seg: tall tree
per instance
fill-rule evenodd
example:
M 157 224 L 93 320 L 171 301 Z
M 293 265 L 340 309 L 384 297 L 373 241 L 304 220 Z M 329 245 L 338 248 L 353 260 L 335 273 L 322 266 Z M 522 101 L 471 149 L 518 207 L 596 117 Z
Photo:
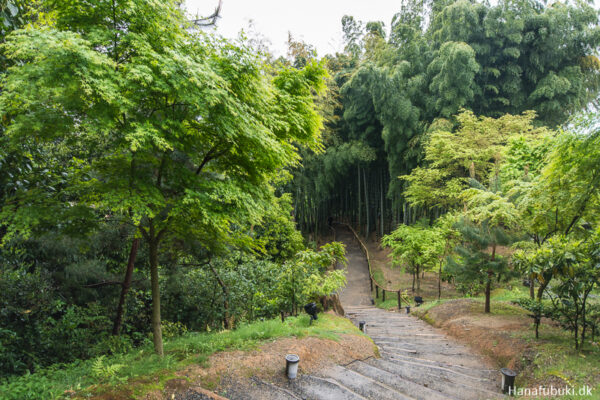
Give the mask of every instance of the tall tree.
M 361 195 L 365 212 L 378 213 L 380 207 L 386 219 L 394 222 L 415 220 L 424 215 L 431 217 L 438 211 L 423 203 L 416 204 L 411 193 L 405 193 L 407 183 L 397 179 L 398 175 L 407 175 L 418 165 L 423 166 L 423 151 L 431 135 L 444 125 L 443 131 L 451 131 L 461 122 L 455 117 L 462 107 L 479 116 L 498 118 L 508 113 L 517 116 L 531 109 L 538 117 L 535 123 L 555 127 L 565 123 L 572 114 L 596 102 L 600 88 L 600 62 L 597 57 L 600 35 L 598 10 L 584 2 L 571 2 L 549 5 L 537 0 L 504 0 L 494 3 L 458 0 L 404 0 L 399 6 L 399 13 L 394 16 L 388 38 L 383 36 L 380 22 L 362 23 L 347 15 L 342 22 L 347 46 L 345 57 L 350 60 L 338 75 L 343 121 L 335 127 L 341 141 L 360 140 L 372 147 L 378 157 L 367 166 L 365 182 L 369 188 L 377 187 L 370 200 Z M 320 196 L 315 207 L 326 210 L 332 205 L 326 200 L 347 189 L 348 182 L 357 183 L 357 168 L 329 178 L 333 183 L 326 196 Z M 414 171 L 416 181 L 425 181 L 434 187 L 440 180 L 449 184 L 457 182 L 433 174 L 433 169 Z M 380 190 L 387 194 L 383 206 L 374 206 L 380 203 Z M 342 213 L 351 219 L 356 206 Z M 351 201 L 357 204 L 358 192 L 353 189 Z M 437 196 L 432 195 L 429 203 L 435 203 Z
M 277 170 L 297 160 L 295 142 L 317 147 L 321 121 L 313 106 L 313 92 L 323 89 L 324 68 L 312 62 L 301 70 L 284 68 L 269 75 L 257 56 L 244 47 L 193 31 L 176 1 L 150 2 L 143 0 L 83 1 L 65 2 L 48 0 L 44 5 L 50 9 L 55 19 L 51 25 L 16 32 L 7 40 L 6 55 L 20 65 L 10 68 L 4 83 L 0 106 L 7 125 L 6 131 L 14 148 L 26 153 L 28 143 L 44 146 L 50 154 L 67 155 L 68 171 L 65 185 L 44 198 L 31 196 L 37 189 L 25 185 L 14 194 L 12 206 L 2 210 L 2 220 L 12 234 L 25 234 L 54 216 L 47 213 L 49 204 L 61 203 L 65 209 L 74 208 L 107 213 L 106 218 L 119 219 L 133 225 L 148 247 L 152 295 L 152 325 L 156 353 L 163 355 L 159 284 L 159 256 L 163 242 L 180 238 L 195 238 L 209 248 L 237 240 L 233 228 L 240 221 L 258 222 L 273 195 L 268 182 Z

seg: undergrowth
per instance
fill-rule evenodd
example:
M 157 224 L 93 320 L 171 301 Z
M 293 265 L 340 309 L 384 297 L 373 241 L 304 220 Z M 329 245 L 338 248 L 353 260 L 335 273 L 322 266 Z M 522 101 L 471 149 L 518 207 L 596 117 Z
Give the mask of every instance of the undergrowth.
M 90 360 L 52 366 L 35 373 L 13 378 L 0 383 L 0 398 L 4 400 L 50 400 L 76 397 L 84 397 L 117 386 L 124 386 L 133 381 L 158 381 L 158 385 L 165 380 L 160 378 L 193 363 L 206 364 L 209 356 L 214 353 L 227 350 L 252 350 L 265 341 L 283 337 L 299 337 L 311 336 L 338 341 L 341 334 L 361 334 L 355 326 L 347 319 L 321 313 L 318 320 L 309 325 L 310 320 L 307 315 L 287 318 L 283 324 L 279 319 L 256 322 L 242 326 L 232 331 L 224 331 L 208 333 L 190 333 L 170 340 L 165 343 L 165 356 L 161 358 L 154 354 L 152 347 L 146 347 L 126 353 L 100 357 Z M 155 382 L 150 389 L 154 390 L 159 388 Z M 158 379 L 150 380 L 150 376 Z

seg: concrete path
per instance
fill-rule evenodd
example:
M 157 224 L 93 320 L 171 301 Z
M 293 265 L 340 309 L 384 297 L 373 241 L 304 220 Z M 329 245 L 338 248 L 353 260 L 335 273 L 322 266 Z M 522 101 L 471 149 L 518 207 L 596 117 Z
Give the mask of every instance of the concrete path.
M 352 306 L 362 306 L 371 305 L 371 298 L 368 268 L 366 259 L 359 246 L 356 242 L 351 231 L 340 225 L 336 225 L 336 241 L 344 243 L 346 247 L 346 257 L 348 261 L 347 270 L 347 283 L 346 287 L 342 289 L 339 295 L 343 307 Z
M 387 311 L 371 306 L 371 297 L 366 260 L 350 231 L 338 225 L 336 239 L 346 244 L 348 262 L 348 285 L 340 294 L 340 299 L 348 317 L 357 325 L 360 320 L 366 322 L 366 332 L 378 347 L 381 357 L 355 361 L 345 366 L 335 366 L 313 375 L 300 374 L 295 380 L 277 386 L 253 379 L 255 383 L 242 394 L 229 393 L 231 400 L 253 399 L 262 400 L 280 399 L 285 400 L 415 400 L 478 400 L 504 398 L 500 391 L 500 379 L 498 370 L 490 370 L 480 357 L 467 347 L 458 343 L 441 332 L 415 317 L 404 313 Z

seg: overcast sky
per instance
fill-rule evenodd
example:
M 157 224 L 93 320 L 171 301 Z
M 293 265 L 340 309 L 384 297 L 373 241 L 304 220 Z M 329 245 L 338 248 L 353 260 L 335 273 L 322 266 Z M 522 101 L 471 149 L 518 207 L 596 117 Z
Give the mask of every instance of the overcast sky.
M 218 32 L 229 38 L 235 38 L 241 29 L 247 30 L 251 19 L 254 23 L 254 30 L 259 33 L 271 42 L 270 48 L 277 56 L 286 54 L 287 31 L 291 32 L 293 36 L 315 46 L 320 56 L 342 50 L 342 39 L 341 20 L 344 15 L 351 15 L 364 22 L 382 20 L 388 29 L 393 15 L 399 11 L 401 1 L 385 0 L 276 0 L 223 0 L 221 16 L 218 22 Z M 187 10 L 193 14 L 208 15 L 212 13 L 219 0 L 186 0 Z

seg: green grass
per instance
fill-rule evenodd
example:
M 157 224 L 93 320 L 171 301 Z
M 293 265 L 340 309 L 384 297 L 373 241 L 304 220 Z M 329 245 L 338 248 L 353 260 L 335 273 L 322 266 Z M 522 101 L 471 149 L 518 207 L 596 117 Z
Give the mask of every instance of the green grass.
M 376 299 L 375 298 L 375 303 L 376 307 L 388 310 L 395 309 L 399 308 L 398 307 L 397 294 L 395 293 L 390 292 L 386 293 L 386 301 L 384 302 L 380 293 L 380 298 Z
M 577 388 L 587 385 L 593 388 L 591 396 L 564 396 L 560 399 L 600 399 L 600 346 L 593 346 L 588 342 L 582 352 L 574 351 L 572 335 L 562 329 L 542 324 L 540 328 L 540 339 L 536 340 L 534 335 L 533 328 L 513 334 L 534 346 L 535 353 L 530 365 L 534 368 L 528 368 L 517 381 L 518 386 L 524 387 L 529 385 L 534 386 L 539 382 L 550 379 L 560 382 L 557 378 L 562 379 L 562 384 L 554 383 L 555 387 L 560 387 L 567 385 Z
M 427 301 L 423 303 L 424 304 L 417 308 L 414 308 L 414 312 L 418 315 L 421 315 L 427 313 L 427 311 L 436 306 L 443 304 L 448 301 L 453 300 L 451 299 L 440 299 L 442 300 Z M 411 311 L 413 311 L 412 308 Z
M 382 271 L 378 269 L 376 269 L 372 271 L 374 281 L 378 283 L 380 287 L 381 286 L 387 286 L 384 284 L 386 281 L 384 275 Z
M 66 397 L 67 391 L 74 391 L 83 397 L 113 387 L 126 384 L 133 381 L 145 383 L 136 385 L 135 394 L 140 395 L 145 391 L 161 389 L 164 382 L 172 377 L 172 372 L 194 363 L 205 364 L 209 356 L 214 353 L 227 350 L 252 350 L 265 341 L 283 337 L 298 337 L 313 336 L 338 341 L 341 334 L 362 334 L 348 319 L 320 313 L 319 319 L 309 326 L 310 318 L 306 315 L 287 318 L 285 324 L 276 319 L 244 325 L 235 330 L 210 333 L 191 333 L 165 342 L 165 356 L 161 358 L 155 355 L 151 347 L 146 347 L 121 355 L 113 355 L 97 360 L 79 361 L 71 364 L 53 366 L 30 375 L 14 378 L 0 385 L 0 398 L 5 400 L 56 399 Z

